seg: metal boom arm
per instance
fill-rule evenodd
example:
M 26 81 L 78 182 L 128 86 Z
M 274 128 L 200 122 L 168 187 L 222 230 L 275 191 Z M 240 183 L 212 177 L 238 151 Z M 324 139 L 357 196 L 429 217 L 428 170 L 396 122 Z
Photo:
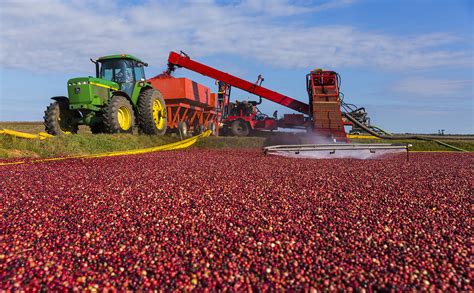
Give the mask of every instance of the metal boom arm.
M 211 67 L 192 60 L 186 55 L 184 56 L 175 52 L 171 52 L 168 59 L 169 73 L 174 70 L 175 67 L 182 67 L 212 78 L 223 82 L 240 89 L 264 98 L 276 103 L 287 107 L 301 113 L 309 115 L 309 105 L 261 86 L 242 79 Z

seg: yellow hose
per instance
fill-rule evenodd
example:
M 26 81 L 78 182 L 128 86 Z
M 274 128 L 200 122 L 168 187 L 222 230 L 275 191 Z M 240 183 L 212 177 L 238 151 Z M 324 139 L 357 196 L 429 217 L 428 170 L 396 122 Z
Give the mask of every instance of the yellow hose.
M 348 134 L 347 137 L 351 139 L 381 139 L 372 135 L 358 135 Z
M 21 161 L 0 163 L 0 166 L 15 165 L 19 164 L 32 163 L 37 163 L 53 161 L 57 161 L 69 159 L 85 159 L 117 156 L 141 154 L 160 151 L 175 150 L 186 148 L 194 144 L 198 139 L 206 137 L 212 134 L 212 131 L 208 130 L 199 135 L 177 142 L 155 147 L 134 150 L 122 151 L 109 152 L 97 154 L 83 155 L 77 155 L 62 157 L 50 158 L 38 159 L 27 161 Z
M 47 138 L 53 137 L 54 136 L 44 132 L 41 132 L 37 134 L 33 134 L 22 132 L 6 129 L 0 129 L 0 134 L 8 135 L 17 137 L 21 138 L 30 139 L 38 139 L 43 140 Z

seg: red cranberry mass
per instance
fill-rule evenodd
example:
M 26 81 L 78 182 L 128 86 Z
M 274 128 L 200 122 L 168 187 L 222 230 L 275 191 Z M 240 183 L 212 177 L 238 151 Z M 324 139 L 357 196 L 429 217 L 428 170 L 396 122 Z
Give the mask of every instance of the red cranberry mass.
M 413 153 L 408 163 L 403 156 L 385 160 L 317 160 L 264 156 L 259 151 L 211 150 L 184 150 L 142 155 L 7 166 L 0 168 L 0 289 L 98 289 L 115 288 L 119 290 L 163 288 L 169 290 L 211 289 L 250 290 L 284 289 L 307 290 L 315 289 L 428 290 L 435 289 L 473 291 L 469 257 L 471 231 L 470 210 L 473 154 Z

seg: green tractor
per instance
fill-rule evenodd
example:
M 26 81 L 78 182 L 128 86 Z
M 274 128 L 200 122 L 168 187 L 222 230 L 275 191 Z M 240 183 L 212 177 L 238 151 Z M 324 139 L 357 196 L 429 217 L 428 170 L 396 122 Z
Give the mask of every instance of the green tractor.
M 93 133 L 132 133 L 133 129 L 137 124 L 141 133 L 152 135 L 161 135 L 165 133 L 167 128 L 167 115 L 166 106 L 162 94 L 145 81 L 144 68 L 148 65 L 132 55 L 121 54 L 102 57 L 96 60 L 91 59 L 96 68 L 96 77 L 82 77 L 70 79 L 68 83 L 68 97 L 61 96 L 51 97 L 55 101 L 49 105 L 45 111 L 44 122 L 46 132 L 53 135 L 58 135 L 66 133 L 77 133 L 79 125 L 88 125 Z

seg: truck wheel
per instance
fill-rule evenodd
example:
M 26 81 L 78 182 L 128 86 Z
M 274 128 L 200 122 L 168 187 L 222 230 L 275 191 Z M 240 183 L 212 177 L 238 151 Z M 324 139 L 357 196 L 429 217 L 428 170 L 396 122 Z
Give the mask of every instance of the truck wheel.
M 231 127 L 231 131 L 232 135 L 236 136 L 240 136 L 240 137 L 244 136 L 248 136 L 250 132 L 250 128 L 247 122 L 246 122 L 242 120 L 236 120 L 232 122 Z
M 78 125 L 74 118 L 80 118 L 80 114 L 78 112 L 70 110 L 68 102 L 64 101 L 57 101 L 50 104 L 45 111 L 44 120 L 45 131 L 50 134 L 55 135 L 60 135 L 70 133 L 77 133 L 78 129 Z
M 132 106 L 127 98 L 123 96 L 117 95 L 113 96 L 106 108 L 103 117 L 103 121 L 105 128 L 106 132 L 111 133 L 132 133 L 135 121 L 134 112 Z
M 212 132 L 211 135 L 216 136 L 217 134 L 217 130 L 216 123 L 212 122 L 211 121 L 208 125 L 207 130 L 210 130 Z
M 230 130 L 230 126 L 226 123 L 224 123 L 222 128 L 220 132 L 220 135 L 225 136 L 229 136 L 231 135 Z
M 194 129 L 193 134 L 196 135 L 202 134 L 205 130 L 205 129 L 204 125 L 202 125 L 196 124 L 194 127 Z
M 184 138 L 188 137 L 189 133 L 189 128 L 186 122 L 184 121 L 182 121 L 178 123 L 178 134 L 179 134 Z
M 166 133 L 167 127 L 167 114 L 166 105 L 163 98 L 162 94 L 158 91 L 153 89 L 146 89 L 140 94 L 138 102 L 138 119 L 140 128 L 143 133 L 151 135 L 162 135 Z

